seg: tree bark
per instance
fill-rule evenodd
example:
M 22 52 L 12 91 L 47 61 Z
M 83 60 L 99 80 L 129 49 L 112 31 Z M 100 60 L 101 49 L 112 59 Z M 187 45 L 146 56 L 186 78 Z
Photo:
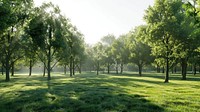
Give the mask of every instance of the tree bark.
M 162 69 L 162 73 L 165 73 L 165 67 L 163 65 Z
M 178 72 L 177 71 L 177 67 L 175 65 L 174 69 L 174 73 Z
M 99 75 L 99 60 L 97 63 L 97 75 Z
M 4 66 L 3 68 L 4 64 L 2 64 L 1 70 L 3 76 L 4 74 Z
M 182 58 L 181 60 L 182 72 L 182 80 L 186 80 L 187 68 L 187 59 L 186 58 Z
M 169 81 L 169 45 L 168 47 L 169 42 L 169 38 L 167 36 L 166 43 L 166 72 L 165 81 L 163 82 L 168 83 Z
M 6 80 L 7 82 L 10 81 L 10 71 L 9 58 L 10 57 L 6 56 L 6 69 L 5 67 L 6 71 Z
M 10 50 L 8 50 L 6 54 L 6 64 L 5 68 L 6 70 L 6 80 L 7 82 L 10 81 L 10 59 L 11 53 L 10 55 Z M 11 38 L 10 33 L 8 33 L 8 37 L 7 40 L 8 38 L 8 43 L 11 44 Z M 12 28 L 13 30 L 13 27 Z M 10 46 L 10 45 L 9 44 L 9 46 Z
M 198 70 L 200 74 L 200 63 L 199 65 L 199 70 Z
M 72 56 L 70 56 L 70 77 L 72 77 Z
M 118 74 L 118 63 L 116 63 L 116 74 Z
M 73 58 L 73 60 L 72 63 L 73 61 L 72 66 L 72 70 L 74 76 L 75 74 L 75 62 Z
M 14 76 L 14 62 L 12 62 L 11 65 L 11 76 Z
M 123 72 L 123 63 L 121 63 L 121 69 L 120 74 L 124 73 Z
M 48 60 L 47 64 L 48 62 L 47 66 L 48 80 L 51 80 L 50 71 L 51 73 L 51 47 L 49 47 L 48 56 Z
M 29 76 L 33 75 L 32 74 L 32 60 L 30 60 L 29 63 Z
M 107 66 L 107 73 L 110 74 L 110 63 L 108 63 Z
M 82 72 L 82 63 L 80 61 L 79 68 L 79 74 L 83 73 Z
M 160 66 L 157 65 L 157 73 L 160 73 Z
M 194 72 L 193 70 L 194 74 L 195 75 L 196 75 L 197 67 L 196 66 L 196 62 L 194 65 Z
M 169 81 L 169 58 L 167 56 L 166 63 L 166 72 L 165 81 L 163 82 L 168 83 Z
M 51 45 L 52 33 L 52 29 L 50 25 L 49 30 L 49 41 L 48 52 L 48 56 L 46 57 L 48 57 L 47 61 L 48 59 L 47 66 L 47 70 L 48 76 L 47 80 L 51 80 L 51 73 L 50 75 L 51 71 Z
M 142 65 L 138 64 L 139 76 L 142 76 Z

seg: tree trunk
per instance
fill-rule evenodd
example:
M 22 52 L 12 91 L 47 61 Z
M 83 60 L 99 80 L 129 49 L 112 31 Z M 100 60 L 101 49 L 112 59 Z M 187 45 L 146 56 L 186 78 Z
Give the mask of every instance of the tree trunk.
M 118 74 L 118 62 L 116 65 L 116 74 Z
M 2 75 L 4 75 L 4 70 L 3 63 L 1 69 Z
M 73 58 L 73 60 L 72 63 L 73 61 L 72 66 L 72 70 L 74 76 L 75 74 L 75 62 Z
M 196 75 L 197 68 L 196 67 L 196 62 L 194 65 L 194 75 Z
M 181 59 L 182 73 L 182 80 L 186 80 L 187 68 L 187 60 L 188 59 L 185 58 Z
M 43 71 L 43 77 L 45 77 L 46 69 L 45 64 L 44 62 Z
M 121 69 L 120 74 L 124 73 L 123 72 L 123 63 L 121 63 Z
M 66 67 L 68 66 L 65 64 L 64 65 L 64 75 L 66 75 L 67 69 Z
M 107 73 L 110 74 L 110 63 L 108 63 L 107 66 Z
M 177 67 L 175 65 L 174 69 L 174 73 L 178 72 L 177 71 Z
M 48 56 L 47 62 L 48 60 L 47 65 L 47 70 L 48 76 L 47 80 L 51 80 L 51 47 L 52 41 L 51 43 L 52 35 L 52 28 L 50 25 L 49 30 L 49 43 L 48 50 L 48 54 L 47 58 Z
M 29 76 L 31 76 L 32 72 L 32 60 L 30 60 L 29 63 Z
M 199 70 L 198 70 L 200 74 L 200 63 L 199 65 Z
M 99 60 L 97 63 L 97 75 L 99 75 Z
M 172 67 L 171 69 L 172 75 L 174 72 L 174 67 Z
M 14 76 L 14 62 L 12 62 L 11 67 L 12 68 L 11 71 L 11 76 Z
M 157 65 L 157 73 L 160 73 L 160 66 Z
M 72 55 L 70 58 L 70 77 L 72 77 Z
M 165 81 L 163 82 L 168 83 L 169 81 L 169 45 L 168 47 L 169 42 L 169 38 L 167 36 L 166 43 L 166 72 Z
M 47 67 L 48 80 L 51 80 L 50 71 L 51 73 L 51 50 L 49 46 L 48 60 L 47 64 L 48 62 Z
M 162 72 L 163 73 L 165 73 L 165 69 L 163 65 Z
M 83 73 L 82 72 L 82 71 L 81 68 L 82 70 L 82 65 L 80 61 L 79 68 L 79 74 Z
M 5 53 L 6 55 L 5 54 L 6 58 L 5 61 L 6 59 L 5 65 L 6 63 L 5 67 L 6 71 L 6 80 L 4 81 L 8 81 L 6 82 L 10 81 L 10 61 L 11 55 L 10 51 L 11 39 L 10 31 L 8 31 L 8 36 L 7 34 L 8 38 L 7 36 L 8 42 L 9 44 L 7 53 Z M 13 28 L 12 26 L 11 32 L 13 33 Z M 5 51 L 6 51 L 6 50 L 5 49 Z
M 142 76 L 142 65 L 139 64 L 138 67 L 139 72 L 139 76 Z
M 168 83 L 169 81 L 169 58 L 167 56 L 166 63 L 166 72 L 165 81 L 163 82 Z
M 6 68 L 5 66 L 6 72 L 6 80 L 7 82 L 10 81 L 10 67 L 9 62 L 9 58 L 6 54 Z

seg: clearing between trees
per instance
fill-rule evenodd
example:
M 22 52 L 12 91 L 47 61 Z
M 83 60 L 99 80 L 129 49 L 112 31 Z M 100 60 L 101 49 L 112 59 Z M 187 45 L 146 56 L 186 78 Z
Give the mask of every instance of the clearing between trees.
M 10 82 L 4 82 L 4 76 L 0 76 L 0 106 L 1 112 L 103 112 L 111 112 L 109 111 L 116 112 L 133 112 L 142 112 L 146 111 L 151 112 L 172 112 L 170 111 L 179 112 L 195 112 L 200 111 L 200 75 L 193 76 L 192 74 L 188 74 L 188 80 L 180 80 L 181 76 L 177 74 L 172 74 L 170 79 L 170 83 L 163 83 L 164 74 L 152 73 L 145 73 L 142 77 L 138 77 L 138 74 L 134 73 L 127 72 L 123 75 L 109 74 L 102 74 L 98 76 L 91 72 L 87 72 L 77 75 L 72 78 L 59 73 L 52 73 L 52 80 L 48 81 L 40 74 L 34 74 L 30 77 L 24 74 L 17 74 L 12 78 Z

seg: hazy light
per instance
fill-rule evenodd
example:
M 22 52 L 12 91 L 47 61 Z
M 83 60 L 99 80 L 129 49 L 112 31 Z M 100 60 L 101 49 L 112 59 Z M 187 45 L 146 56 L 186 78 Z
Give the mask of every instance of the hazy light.
M 76 26 L 83 34 L 85 38 L 86 43 L 93 44 L 101 40 L 99 39 L 108 34 L 113 34 L 117 37 L 122 34 L 124 34 L 130 31 L 134 27 L 139 25 L 144 24 L 143 19 L 144 11 L 149 5 L 153 5 L 153 0 L 34 0 L 36 4 L 37 5 L 41 5 L 43 1 L 48 2 L 52 1 L 51 2 L 58 5 L 60 8 L 62 13 L 71 20 L 72 24 Z

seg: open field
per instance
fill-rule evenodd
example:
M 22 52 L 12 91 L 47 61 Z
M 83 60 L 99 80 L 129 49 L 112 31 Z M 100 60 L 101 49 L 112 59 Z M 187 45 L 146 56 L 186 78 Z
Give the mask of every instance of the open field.
M 200 112 L 200 75 L 192 76 L 194 75 L 188 75 L 188 80 L 186 81 L 180 80 L 181 76 L 177 74 L 170 75 L 170 83 L 163 83 L 164 79 L 164 74 L 147 73 L 140 77 L 137 75 L 132 73 L 128 73 L 123 75 L 107 74 L 102 74 L 96 77 L 95 73 L 84 73 L 76 76 L 72 78 L 56 73 L 52 73 L 52 80 L 48 82 L 45 77 L 41 77 L 42 75 L 35 75 L 28 77 L 27 75 L 17 74 L 13 77 L 12 77 L 10 82 L 4 82 L 4 76 L 0 76 L 0 106 L 1 112 L 172 112 Z

